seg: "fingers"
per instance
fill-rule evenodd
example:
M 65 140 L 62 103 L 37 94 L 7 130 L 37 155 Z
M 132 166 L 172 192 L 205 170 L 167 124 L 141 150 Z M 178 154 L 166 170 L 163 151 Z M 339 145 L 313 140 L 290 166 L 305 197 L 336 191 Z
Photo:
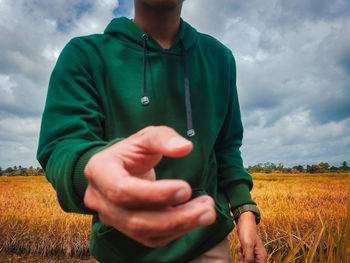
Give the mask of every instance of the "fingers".
M 175 207 L 171 207 L 155 210 L 150 210 L 128 209 L 116 207 L 111 211 L 110 216 L 99 214 L 102 222 L 106 224 L 110 225 L 146 246 L 153 247 L 164 245 L 184 234 L 199 227 L 211 224 L 215 221 L 216 215 L 212 198 L 208 196 L 201 196 L 185 204 Z
M 242 246 L 238 247 L 236 251 L 238 256 L 239 262 L 240 263 L 254 263 L 252 262 L 261 263 L 266 263 L 267 261 L 267 253 L 262 241 L 259 237 L 258 237 L 255 245 L 251 245 L 242 243 Z
M 258 263 L 266 263 L 267 261 L 267 253 L 263 243 L 261 239 L 262 238 L 259 238 L 255 250 L 256 257 L 255 262 Z
M 105 196 L 112 202 L 121 206 L 132 208 L 152 208 L 157 207 L 170 206 L 183 203 L 189 199 L 192 191 L 190 185 L 186 182 L 182 180 L 162 180 L 152 181 L 130 176 L 118 176 L 115 181 L 106 184 L 103 191 Z
M 243 250 L 241 246 L 237 247 L 236 251 L 238 256 L 239 262 L 240 263 L 244 263 L 244 261 Z
M 193 143 L 182 137 L 171 128 L 164 126 L 150 126 L 145 128 L 125 139 L 111 146 L 108 153 L 118 159 L 123 164 L 124 168 L 130 172 L 130 174 L 137 175 L 143 174 L 149 171 L 157 165 L 161 159 L 163 155 L 171 157 L 181 157 L 190 153 L 193 147 Z
M 241 247 L 238 247 L 236 251 L 237 251 L 238 259 L 239 259 L 239 263 L 254 263 L 254 252 L 251 252 L 250 249 L 244 249 L 240 246 Z
M 213 223 L 216 217 L 216 213 L 214 209 L 214 205 L 210 196 L 201 196 L 184 204 L 174 207 L 170 207 L 163 209 L 155 210 L 129 211 L 127 223 L 136 225 L 141 233 L 146 229 L 161 236 L 182 234 L 198 227 L 207 225 Z
M 254 241 L 252 240 L 246 241 L 248 240 L 240 240 L 241 242 L 240 253 L 243 258 L 243 261 L 241 262 L 248 263 L 253 263 L 255 259 L 254 250 L 254 249 L 256 245 Z
M 191 195 L 191 188 L 188 183 L 182 180 L 155 180 L 155 175 L 153 167 L 158 163 L 163 153 L 169 156 L 179 156 L 189 153 L 192 148 L 192 143 L 183 138 L 172 129 L 164 126 L 157 127 L 148 127 L 129 137 L 98 153 L 91 157 L 85 168 L 84 172 L 90 184 L 94 185 L 101 193 L 104 196 L 112 202 L 122 206 L 137 207 L 170 206 L 182 203 L 188 200 Z
M 186 182 L 182 180 L 163 180 L 153 181 L 143 180 L 138 178 L 128 177 L 116 187 L 118 187 L 117 195 L 112 196 L 112 200 L 123 206 L 134 207 L 155 207 L 170 206 L 182 203 L 188 200 L 191 196 L 192 191 L 190 185 Z
M 85 193 L 84 203 L 90 208 L 98 212 L 100 220 L 105 224 L 114 227 L 131 238 L 147 246 L 152 247 L 163 246 L 188 232 L 199 227 L 211 224 L 215 221 L 216 215 L 214 207 L 214 202 L 212 198 L 208 196 L 200 196 L 184 204 L 173 207 L 164 207 L 161 209 L 147 210 L 143 209 L 131 209 L 124 207 L 117 206 L 103 197 L 100 192 L 89 185 Z
M 129 172 L 124 169 L 123 165 L 117 162 L 106 162 L 94 175 L 88 176 L 89 184 L 93 186 L 106 198 L 111 202 L 117 205 L 133 207 L 157 207 L 170 206 L 182 203 L 188 200 L 191 196 L 192 191 L 190 185 L 183 180 L 171 179 L 173 180 L 153 180 L 155 176 L 153 169 L 143 176 L 138 177 L 129 175 Z
M 181 157 L 186 155 L 192 151 L 193 145 L 190 141 L 181 136 L 173 129 L 169 127 L 165 126 L 149 126 L 138 132 L 134 136 L 139 139 L 140 145 L 146 149 L 151 153 L 160 153 L 169 157 Z
M 243 246 L 243 247 L 245 263 L 254 263 L 254 246 L 252 245 L 247 245 Z

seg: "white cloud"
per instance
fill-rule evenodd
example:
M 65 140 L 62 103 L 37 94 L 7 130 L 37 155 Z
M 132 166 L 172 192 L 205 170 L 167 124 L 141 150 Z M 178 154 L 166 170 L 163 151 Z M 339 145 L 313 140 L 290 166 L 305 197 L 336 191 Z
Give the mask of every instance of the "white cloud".
M 16 86 L 16 85 L 10 78 L 10 76 L 6 75 L 1 75 L 0 73 L 0 104 L 3 104 L 5 99 L 9 100 L 10 101 L 14 101 L 14 93 L 13 91 Z
M 269 161 L 290 164 L 323 161 L 332 161 L 338 164 L 342 160 L 350 160 L 350 145 L 344 141 L 350 140 L 350 109 L 349 98 L 350 60 L 343 54 L 350 56 L 350 3 L 346 1 L 329 2 L 325 1 L 296 1 L 292 2 L 276 0 L 258 1 L 215 1 L 203 0 L 200 5 L 197 0 L 185 2 L 184 18 L 200 29 L 217 37 L 232 50 L 236 58 L 238 75 L 238 87 L 245 130 L 244 145 L 242 149 L 246 164 L 254 164 Z
M 0 119 L 0 137 L 1 141 L 0 146 L 0 152 L 2 153 L 0 161 L 0 165 L 3 169 L 9 166 L 19 165 L 26 166 L 39 166 L 39 165 L 35 158 L 35 154 L 37 146 L 38 136 L 38 132 L 40 124 L 40 118 L 26 118 L 20 117 L 13 116 L 9 117 Z
M 7 154 L 1 155 L 0 166 L 21 165 L 38 165 L 35 157 L 40 126 L 40 118 L 44 105 L 49 77 L 60 52 L 66 43 L 73 37 L 80 35 L 96 33 L 102 33 L 105 27 L 113 17 L 113 10 L 118 7 L 118 0 L 84 1 L 80 0 L 70 1 L 66 0 L 56 1 L 24 1 L 15 0 L 11 1 L 2 1 L 0 5 L 0 47 L 1 51 L 0 56 L 0 151 Z
M 350 118 L 339 122 L 331 122 L 323 124 L 316 124 L 311 120 L 309 112 L 302 109 L 299 109 L 284 116 L 269 127 L 264 127 L 263 123 L 245 129 L 245 137 L 242 152 L 246 165 L 253 165 L 258 163 L 271 162 L 279 163 L 281 162 L 289 165 L 306 164 L 324 162 L 332 162 L 340 166 L 341 161 L 349 159 L 350 137 Z
M 349 87 L 350 69 L 350 2 L 345 0 L 337 0 L 331 3 L 326 0 L 295 1 L 269 0 L 264 1 L 198 0 L 189 0 L 184 3 L 183 18 L 201 32 L 207 33 L 219 39 L 231 49 L 236 57 L 238 73 L 238 86 L 245 131 L 243 153 L 245 163 L 250 165 L 267 161 L 289 164 L 328 161 L 337 164 L 344 160 L 350 161 L 350 91 Z M 122 9 L 120 13 L 132 16 L 133 8 L 127 0 L 105 0 L 98 1 L 86 0 L 34 0 L 22 1 L 18 0 L 6 1 L 0 0 L 0 122 L 0 150 L 7 153 L 0 158 L 0 165 L 36 165 L 35 156 L 41 113 L 43 108 L 49 76 L 62 48 L 72 37 L 89 34 L 101 33 L 113 17 L 113 13 L 119 5 Z
M 75 24 L 76 25 L 72 28 L 71 35 L 74 36 L 83 35 L 87 35 L 92 33 L 102 33 L 107 25 L 113 17 L 113 10 L 118 7 L 118 1 L 114 0 L 105 0 L 101 1 L 93 1 L 92 6 L 89 12 L 84 13 Z

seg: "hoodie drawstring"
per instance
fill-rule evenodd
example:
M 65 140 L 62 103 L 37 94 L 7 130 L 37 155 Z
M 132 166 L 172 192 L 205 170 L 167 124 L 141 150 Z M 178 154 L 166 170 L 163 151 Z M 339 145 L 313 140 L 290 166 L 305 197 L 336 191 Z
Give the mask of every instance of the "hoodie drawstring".
M 185 99 L 186 110 L 187 124 L 187 136 L 190 137 L 194 137 L 195 135 L 195 131 L 193 128 L 192 114 L 192 110 L 190 96 L 190 92 L 189 81 L 187 64 L 185 47 L 182 41 L 180 41 L 182 52 L 182 58 L 184 73 L 184 77 Z M 146 96 L 146 76 L 147 54 L 147 44 L 148 36 L 147 34 L 143 34 L 142 39 L 143 37 L 143 86 L 141 102 L 142 106 L 146 106 L 150 104 L 148 96 Z
M 148 36 L 147 34 L 143 34 L 142 39 L 143 37 L 143 88 L 141 102 L 142 105 L 145 106 L 149 105 L 149 99 L 147 95 L 146 97 L 146 74 L 147 56 L 147 44 Z
M 184 73 L 184 78 L 185 98 L 186 111 L 187 121 L 187 135 L 188 137 L 192 137 L 195 135 L 195 131 L 193 128 L 192 114 L 192 110 L 190 96 L 190 91 L 188 73 L 186 56 L 186 52 L 185 47 L 182 41 L 180 41 L 182 50 L 182 54 Z

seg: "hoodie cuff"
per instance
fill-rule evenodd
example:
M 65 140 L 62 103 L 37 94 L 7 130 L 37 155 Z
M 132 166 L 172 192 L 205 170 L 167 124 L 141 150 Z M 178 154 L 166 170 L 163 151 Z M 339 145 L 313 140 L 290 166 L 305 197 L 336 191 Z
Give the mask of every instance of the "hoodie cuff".
M 226 190 L 226 194 L 231 206 L 231 210 L 235 208 L 244 204 L 256 204 L 252 199 L 250 194 L 249 185 L 245 183 L 240 183 L 236 184 L 233 184 L 229 186 Z
M 81 201 L 81 206 L 85 208 L 86 209 L 85 205 L 83 201 L 85 193 L 88 183 L 87 179 L 84 174 L 84 170 L 86 165 L 92 156 L 99 152 L 124 139 L 125 138 L 116 138 L 110 142 L 106 145 L 94 147 L 89 149 L 80 157 L 75 166 L 74 172 L 73 175 L 73 189 L 78 196 Z M 94 213 L 96 212 L 90 210 L 89 213 Z

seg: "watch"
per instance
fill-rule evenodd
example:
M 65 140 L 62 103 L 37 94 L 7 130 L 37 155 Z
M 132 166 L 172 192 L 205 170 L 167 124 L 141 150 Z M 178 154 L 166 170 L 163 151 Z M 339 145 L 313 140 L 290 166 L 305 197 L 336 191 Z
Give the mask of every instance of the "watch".
M 252 204 L 246 204 L 239 206 L 235 208 L 232 210 L 233 214 L 233 217 L 236 223 L 238 223 L 238 220 L 242 213 L 246 212 L 250 211 L 254 213 L 256 221 L 256 224 L 259 224 L 261 217 L 259 208 L 256 205 Z

